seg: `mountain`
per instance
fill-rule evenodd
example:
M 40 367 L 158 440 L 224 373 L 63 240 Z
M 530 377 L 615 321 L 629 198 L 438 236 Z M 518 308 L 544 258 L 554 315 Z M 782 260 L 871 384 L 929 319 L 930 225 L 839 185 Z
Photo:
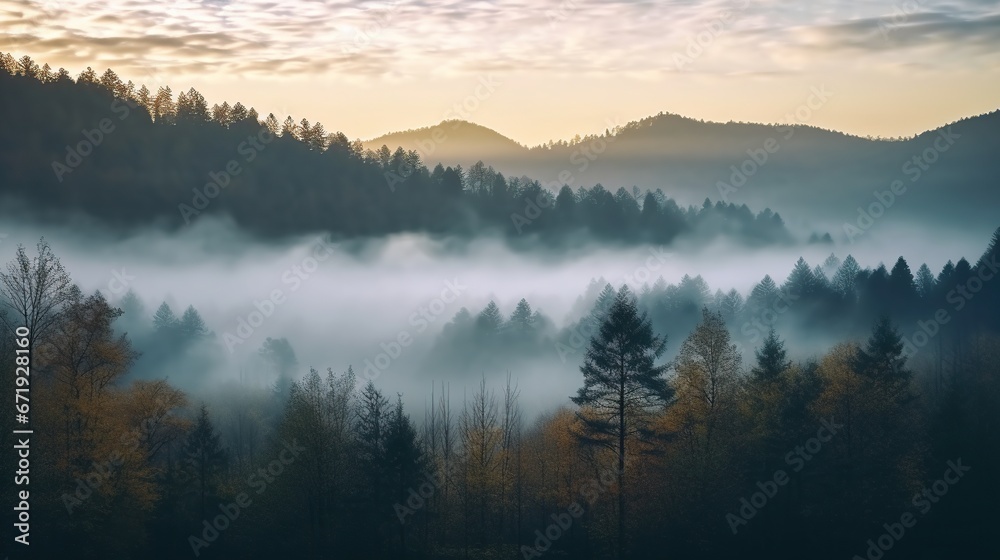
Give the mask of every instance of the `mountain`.
M 698 204 L 707 197 L 758 206 L 767 205 L 789 216 L 801 215 L 802 221 L 819 220 L 843 232 L 843 223 L 867 225 L 869 220 L 857 210 L 861 206 L 876 221 L 883 212 L 892 212 L 894 219 L 921 222 L 932 217 L 964 227 L 973 224 L 988 232 L 995 226 L 995 209 L 1000 206 L 1000 192 L 992 186 L 1000 170 L 996 154 L 1000 141 L 1000 110 L 955 122 L 907 139 L 893 140 L 864 138 L 810 126 L 706 122 L 671 114 L 661 114 L 577 141 L 527 148 L 485 127 L 455 120 L 423 129 L 390 134 L 365 143 L 366 147 L 388 146 L 416 150 L 427 165 L 439 163 L 469 167 L 479 159 L 508 176 L 531 176 L 554 188 L 566 184 L 575 187 L 600 184 L 612 191 L 620 187 L 659 188 L 682 204 Z M 446 135 L 442 141 L 432 140 L 435 130 Z
M 432 166 L 439 162 L 447 162 L 446 165 L 460 164 L 467 167 L 482 158 L 482 154 L 489 154 L 491 159 L 507 161 L 525 157 L 528 152 L 527 148 L 489 128 L 471 122 L 459 120 L 447 120 L 435 125 L 407 131 L 390 133 L 363 143 L 365 148 L 376 150 L 383 145 L 393 148 L 402 147 L 407 151 L 414 150 L 418 152 L 424 162 Z
M 156 224 L 169 228 L 187 227 L 204 214 L 228 218 L 245 231 L 270 239 L 325 231 L 343 240 L 415 233 L 462 239 L 501 234 L 513 247 L 580 247 L 592 239 L 617 244 L 731 241 L 751 245 L 782 244 L 795 241 L 777 212 L 734 204 L 708 204 L 682 209 L 670 198 L 596 187 L 551 198 L 538 181 L 503 178 L 481 166 L 471 166 L 468 172 L 422 165 L 417 151 L 367 150 L 341 133 L 329 134 L 318 124 L 286 122 L 283 126 L 271 115 L 263 119 L 241 104 L 209 109 L 202 95 L 193 88 L 178 95 L 176 105 L 164 88 L 154 98 L 121 84 L 111 71 L 99 80 L 86 74 L 75 82 L 67 76 L 51 78 L 0 66 L 0 217 L 57 222 L 83 217 L 122 232 Z M 482 127 L 455 122 L 424 131 L 431 140 L 415 142 L 426 149 L 460 143 L 459 135 L 479 139 L 470 147 L 497 153 L 522 154 L 527 150 Z

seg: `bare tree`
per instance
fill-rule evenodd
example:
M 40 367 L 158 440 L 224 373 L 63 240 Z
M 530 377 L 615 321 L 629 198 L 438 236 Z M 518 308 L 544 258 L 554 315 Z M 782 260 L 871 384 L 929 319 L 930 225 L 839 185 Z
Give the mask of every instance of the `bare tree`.
M 29 258 L 23 245 L 19 245 L 15 259 L 7 264 L 6 272 L 0 272 L 0 322 L 4 327 L 12 332 L 21 327 L 28 327 L 29 350 L 34 348 L 37 340 L 44 337 L 54 326 L 66 305 L 70 302 L 73 292 L 70 278 L 59 260 L 52 252 L 47 242 L 42 237 L 37 245 L 38 255 L 33 259 Z

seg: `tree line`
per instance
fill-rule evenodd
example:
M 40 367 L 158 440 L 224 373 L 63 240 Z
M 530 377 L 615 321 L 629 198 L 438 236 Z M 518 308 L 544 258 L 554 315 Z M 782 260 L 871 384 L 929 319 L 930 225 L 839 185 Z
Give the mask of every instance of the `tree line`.
M 681 207 L 661 191 L 611 190 L 599 184 L 574 190 L 556 181 L 541 181 L 525 177 L 506 177 L 481 162 L 468 168 L 433 166 L 416 150 L 369 149 L 320 123 L 260 114 L 238 102 L 209 105 L 203 95 L 193 88 L 176 94 L 165 84 L 155 90 L 123 80 L 111 68 L 99 75 L 89 67 L 74 80 L 66 71 L 0 52 L 0 109 L 5 126 L 0 133 L 0 149 L 7 163 L 0 171 L 0 186 L 5 194 L 27 203 L 27 209 L 45 207 L 48 217 L 79 211 L 115 228 L 137 228 L 153 223 L 173 228 L 187 227 L 205 215 L 229 217 L 241 227 L 260 236 L 274 237 L 323 231 L 341 238 L 370 237 L 406 232 L 465 237 L 499 234 L 516 247 L 566 247 L 594 238 L 613 243 L 653 242 L 667 244 L 683 236 L 704 240 L 725 236 L 753 246 L 789 242 L 793 240 L 779 215 L 768 209 L 755 213 L 745 205 L 707 201 L 700 207 Z
M 702 306 L 695 325 L 681 337 L 664 336 L 629 286 L 609 290 L 591 310 L 598 324 L 577 361 L 581 386 L 571 400 L 531 421 L 524 417 L 516 375 L 497 388 L 482 380 L 470 394 L 435 384 L 419 421 L 408 415 L 402 396 L 388 397 L 372 384 L 360 385 L 353 370 L 299 373 L 289 341 L 270 338 L 260 350 L 279 382 L 266 386 L 234 382 L 218 394 L 188 395 L 161 379 L 140 379 L 130 374 L 139 356 L 129 337 L 115 328 L 123 312 L 99 294 L 83 295 L 44 241 L 33 258 L 22 246 L 0 277 L 0 307 L 6 332 L 0 355 L 6 386 L 13 382 L 12 328 L 27 325 L 32 333 L 32 426 L 39 455 L 31 464 L 34 549 L 41 557 L 126 558 L 262 558 L 277 555 L 296 558 L 633 558 L 816 557 L 962 555 L 996 552 L 986 536 L 997 520 L 998 385 L 998 285 L 987 280 L 998 252 L 998 235 L 967 277 L 983 278 L 966 315 L 955 314 L 921 355 L 908 355 L 897 321 L 883 312 L 868 323 L 866 336 L 846 338 L 805 359 L 794 360 L 784 338 L 769 328 L 747 360 L 737 346 L 723 310 Z M 506 321 L 492 304 L 476 323 L 516 338 L 536 315 L 524 301 Z M 160 337 L 198 324 L 192 312 L 178 320 L 163 304 L 155 315 Z M 950 290 L 950 277 L 927 284 L 928 294 Z M 919 520 L 915 529 L 898 524 L 904 512 Z M 2 445 L 11 445 L 12 418 L 7 416 Z

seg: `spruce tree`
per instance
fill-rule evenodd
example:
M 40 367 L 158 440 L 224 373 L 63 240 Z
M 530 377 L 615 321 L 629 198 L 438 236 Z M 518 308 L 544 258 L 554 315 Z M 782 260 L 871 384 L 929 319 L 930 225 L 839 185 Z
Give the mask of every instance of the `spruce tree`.
M 664 352 L 667 339 L 654 334 L 651 322 L 644 311 L 640 315 L 636 300 L 626 285 L 622 286 L 587 351 L 581 370 L 585 384 L 571 400 L 582 409 L 577 413 L 585 432 L 580 436 L 585 443 L 602 446 L 612 451 L 617 458 L 618 494 L 619 499 L 618 548 L 619 557 L 624 558 L 625 536 L 625 498 L 624 489 L 627 440 L 646 434 L 646 414 L 656 407 L 662 406 L 669 400 L 670 390 L 663 375 L 667 365 L 656 365 L 656 361 Z
M 189 433 L 184 445 L 185 464 L 184 469 L 187 473 L 196 483 L 201 517 L 206 518 L 208 511 L 208 500 L 217 495 L 220 482 L 220 477 L 227 464 L 228 456 L 210 419 L 206 406 L 202 405 L 193 430 Z
M 787 352 L 784 347 L 784 343 L 777 335 L 772 327 L 760 348 L 755 350 L 756 364 L 751 370 L 754 380 L 761 382 L 768 382 L 777 379 L 779 375 L 790 367 L 792 363 L 787 359 Z
M 909 383 L 911 372 L 904 366 L 907 360 L 903 353 L 903 344 L 901 336 L 887 315 L 882 315 L 875 323 L 871 335 L 863 348 L 859 348 L 856 356 L 854 365 L 857 373 L 875 382 L 887 384 L 897 391 L 902 389 Z
M 182 335 L 186 340 L 191 341 L 200 339 L 206 336 L 208 332 L 204 322 L 200 315 L 193 306 L 189 306 L 185 311 L 179 323 L 179 328 Z

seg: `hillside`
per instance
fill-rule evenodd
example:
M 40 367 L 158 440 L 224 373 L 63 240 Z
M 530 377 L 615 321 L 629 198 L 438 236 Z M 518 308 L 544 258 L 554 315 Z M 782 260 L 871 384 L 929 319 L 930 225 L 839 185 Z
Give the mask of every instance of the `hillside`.
M 874 203 L 873 190 L 888 190 L 894 180 L 904 181 L 906 203 L 893 210 L 898 218 L 918 221 L 945 211 L 945 223 L 958 217 L 989 229 L 994 218 L 991 208 L 1000 207 L 1000 194 L 989 182 L 1000 170 L 995 152 L 1000 143 L 1000 111 L 964 119 L 906 140 L 867 139 L 805 125 L 780 125 L 705 122 L 665 113 L 577 142 L 525 148 L 499 134 L 467 122 L 386 135 L 366 143 L 367 147 L 387 146 L 417 150 L 428 163 L 459 164 L 466 168 L 480 159 L 508 176 L 534 176 L 546 183 L 565 183 L 575 187 L 599 183 L 612 190 L 622 187 L 659 188 L 683 204 L 696 204 L 707 197 L 769 207 L 836 225 L 858 218 L 857 208 Z M 451 129 L 443 142 L 430 142 L 432 130 Z

